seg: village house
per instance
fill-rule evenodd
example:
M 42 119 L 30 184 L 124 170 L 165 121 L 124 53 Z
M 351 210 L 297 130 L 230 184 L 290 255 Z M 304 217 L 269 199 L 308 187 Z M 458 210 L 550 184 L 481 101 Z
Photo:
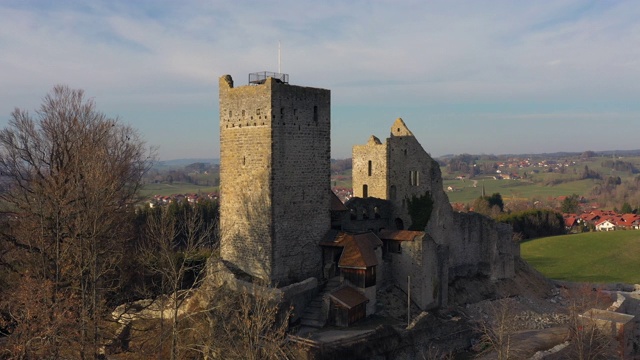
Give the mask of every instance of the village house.
M 595 227 L 597 231 L 611 231 L 616 229 L 616 225 L 612 222 L 607 219 L 603 219 L 595 223 Z
M 619 214 L 613 211 L 595 209 L 591 211 L 582 213 L 578 215 L 574 214 L 563 214 L 565 222 L 565 228 L 569 231 L 579 225 L 586 224 L 590 224 L 598 231 L 610 231 L 623 229 L 626 230 L 636 230 L 640 229 L 640 216 L 636 214 Z

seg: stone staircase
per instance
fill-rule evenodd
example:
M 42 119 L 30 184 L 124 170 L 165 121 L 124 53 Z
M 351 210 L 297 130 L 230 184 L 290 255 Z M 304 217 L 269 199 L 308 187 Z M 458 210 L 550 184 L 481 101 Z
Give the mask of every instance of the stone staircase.
M 327 319 L 323 317 L 322 310 L 323 298 L 329 293 L 335 289 L 341 284 L 340 277 L 334 277 L 327 282 L 319 293 L 307 306 L 301 317 L 301 321 L 300 324 L 307 327 L 320 328 L 324 327 Z

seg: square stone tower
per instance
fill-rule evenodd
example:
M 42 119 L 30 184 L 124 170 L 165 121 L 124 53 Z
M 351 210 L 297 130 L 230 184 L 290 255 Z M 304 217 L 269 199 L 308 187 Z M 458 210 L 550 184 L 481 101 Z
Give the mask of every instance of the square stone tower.
M 287 75 L 274 73 L 250 74 L 250 85 L 234 88 L 233 79 L 228 75 L 222 76 L 219 81 L 221 159 L 220 164 L 220 227 L 222 259 L 255 278 L 281 286 L 321 275 L 322 257 L 319 242 L 330 227 L 330 90 L 289 85 Z

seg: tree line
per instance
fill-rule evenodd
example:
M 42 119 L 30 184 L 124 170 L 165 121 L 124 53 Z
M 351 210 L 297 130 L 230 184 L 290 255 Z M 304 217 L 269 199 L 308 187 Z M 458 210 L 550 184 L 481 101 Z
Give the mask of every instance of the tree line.
M 497 221 L 510 224 L 513 228 L 514 239 L 518 241 L 550 236 L 565 234 L 564 220 L 562 214 L 552 209 L 533 209 L 531 204 L 524 204 L 524 206 L 513 206 L 513 209 L 507 209 L 500 193 L 494 193 L 489 196 L 481 196 L 472 202 L 468 209 L 481 214 L 491 217 Z

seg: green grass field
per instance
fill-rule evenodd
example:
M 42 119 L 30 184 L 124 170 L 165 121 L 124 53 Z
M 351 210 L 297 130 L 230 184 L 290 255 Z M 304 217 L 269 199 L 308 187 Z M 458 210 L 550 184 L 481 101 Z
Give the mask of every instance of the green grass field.
M 521 244 L 521 253 L 523 258 L 548 278 L 562 280 L 581 282 L 608 283 L 620 282 L 625 283 L 640 283 L 640 231 L 629 230 L 629 231 L 596 232 L 535 239 Z
M 486 194 L 500 193 L 505 201 L 513 200 L 534 199 L 545 200 L 563 195 L 580 194 L 586 194 L 595 184 L 593 180 L 583 180 L 573 181 L 552 186 L 546 186 L 540 183 L 535 183 L 518 180 L 495 180 L 491 178 L 479 178 L 474 188 L 474 180 L 447 180 L 443 181 L 445 190 L 451 185 L 457 191 L 447 192 L 450 202 L 467 203 L 472 202 L 481 195 L 482 187 L 484 185 Z

